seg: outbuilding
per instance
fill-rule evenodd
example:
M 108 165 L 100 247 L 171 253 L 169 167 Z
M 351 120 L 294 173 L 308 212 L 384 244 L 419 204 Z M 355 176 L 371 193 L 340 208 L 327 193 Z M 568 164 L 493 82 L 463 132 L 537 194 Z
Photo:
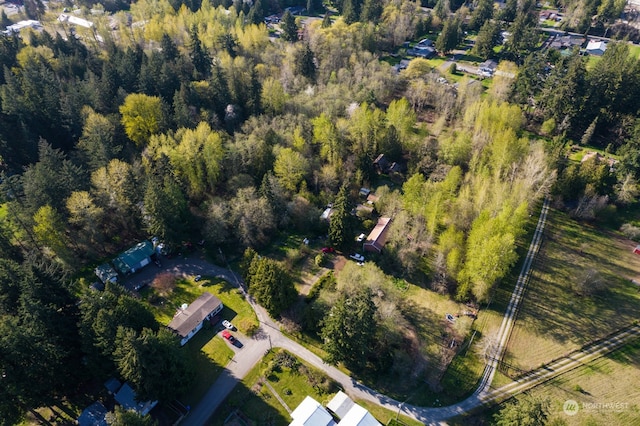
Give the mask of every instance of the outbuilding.
M 113 260 L 114 267 L 122 274 L 126 275 L 134 273 L 151 263 L 151 257 L 154 253 L 153 244 L 146 240 L 139 243 L 122 253 Z

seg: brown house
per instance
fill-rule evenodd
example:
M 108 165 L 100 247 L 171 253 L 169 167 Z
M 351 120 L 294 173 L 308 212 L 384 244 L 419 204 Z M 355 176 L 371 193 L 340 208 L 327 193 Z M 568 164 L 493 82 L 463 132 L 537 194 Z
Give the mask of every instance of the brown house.
M 386 242 L 389 226 L 391 222 L 391 218 L 386 218 L 384 217 L 379 219 L 377 224 L 371 232 L 367 238 L 363 245 L 363 250 L 371 252 L 381 252 Z

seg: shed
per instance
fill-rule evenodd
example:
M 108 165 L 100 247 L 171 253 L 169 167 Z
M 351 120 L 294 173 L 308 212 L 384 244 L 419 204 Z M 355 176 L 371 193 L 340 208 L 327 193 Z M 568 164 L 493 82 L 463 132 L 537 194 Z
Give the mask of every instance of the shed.
M 288 426 L 335 426 L 336 424 L 331 415 L 321 404 L 310 396 L 306 396 L 305 398 L 291 414 L 293 420 Z
M 154 252 L 153 246 L 151 242 L 145 240 L 128 249 L 113 260 L 113 263 L 116 269 L 122 274 L 127 275 L 135 272 L 151 263 L 151 256 Z
M 181 339 L 180 343 L 182 347 L 202 328 L 204 321 L 213 317 L 223 309 L 223 303 L 215 296 L 209 292 L 205 292 L 199 297 L 184 309 L 180 308 L 174 317 L 167 327 L 178 335 Z
M 383 217 L 378 220 L 378 222 L 367 238 L 363 245 L 363 250 L 371 252 L 381 252 L 386 242 L 389 225 L 391 222 L 391 218 Z
M 79 426 L 107 426 L 106 418 L 105 418 L 108 411 L 105 407 L 101 402 L 96 401 L 92 404 L 83 410 L 81 414 L 76 421 Z
M 355 404 L 353 400 L 347 395 L 344 392 L 340 391 L 330 400 L 326 407 L 332 412 L 339 418 L 343 418 L 352 408 Z
M 114 397 L 117 403 L 125 409 L 134 411 L 142 416 L 146 415 L 157 405 L 158 401 L 154 401 L 138 402 L 136 393 L 135 392 L 128 383 L 125 383 Z
M 601 56 L 603 55 L 606 50 L 607 46 L 606 42 L 600 41 L 590 40 L 592 41 L 589 41 L 586 48 L 586 52 L 592 55 Z
M 112 266 L 106 263 L 96 267 L 94 271 L 96 275 L 100 280 L 101 282 L 106 284 L 108 282 L 116 283 L 118 279 L 118 273 L 114 270 Z
M 371 190 L 367 188 L 362 187 L 359 191 L 359 195 L 366 198 L 371 192 Z
M 354 405 L 346 414 L 341 420 L 338 424 L 338 426 L 382 426 L 365 408 L 359 405 Z

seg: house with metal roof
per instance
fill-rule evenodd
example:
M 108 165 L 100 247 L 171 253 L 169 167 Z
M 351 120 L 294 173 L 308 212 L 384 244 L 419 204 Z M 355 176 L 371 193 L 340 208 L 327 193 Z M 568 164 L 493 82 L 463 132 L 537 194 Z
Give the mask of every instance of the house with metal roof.
M 181 338 L 180 344 L 183 346 L 203 327 L 204 321 L 211 319 L 223 309 L 223 303 L 215 296 L 208 292 L 205 292 L 188 306 L 184 306 L 179 309 L 174 317 L 167 327 L 175 333 Z
M 79 426 L 109 426 L 106 420 L 106 416 L 108 412 L 105 406 L 101 402 L 97 401 L 92 404 L 83 410 L 81 414 L 76 421 Z
M 146 240 L 139 243 L 117 256 L 113 261 L 114 266 L 120 274 L 127 275 L 133 273 L 151 263 L 151 257 L 154 253 L 154 249 L 152 243 Z
M 102 283 L 106 284 L 107 282 L 116 283 L 118 280 L 118 275 L 112 266 L 106 263 L 96 267 L 94 271 L 96 275 Z
M 386 242 L 389 226 L 391 222 L 391 218 L 383 217 L 379 218 L 378 222 L 367 238 L 363 245 L 363 250 L 373 252 L 381 253 L 382 250 Z
M 114 398 L 117 403 L 127 410 L 132 410 L 136 412 L 141 416 L 145 416 L 157 405 L 158 401 L 150 401 L 138 402 L 136 393 L 128 383 L 124 383 L 120 389 L 115 395 Z

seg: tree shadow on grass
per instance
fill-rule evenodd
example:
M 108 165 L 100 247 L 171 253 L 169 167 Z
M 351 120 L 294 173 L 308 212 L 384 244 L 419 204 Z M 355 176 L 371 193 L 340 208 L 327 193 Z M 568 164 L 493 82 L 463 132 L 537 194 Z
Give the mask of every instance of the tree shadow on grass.
M 290 420 L 272 406 L 265 401 L 273 398 L 268 389 L 264 386 L 255 385 L 250 389 L 243 383 L 238 383 L 230 394 L 214 413 L 207 424 L 210 426 L 224 426 L 227 419 L 232 419 L 235 412 L 246 421 L 247 419 L 256 425 L 285 426 L 289 424 Z

